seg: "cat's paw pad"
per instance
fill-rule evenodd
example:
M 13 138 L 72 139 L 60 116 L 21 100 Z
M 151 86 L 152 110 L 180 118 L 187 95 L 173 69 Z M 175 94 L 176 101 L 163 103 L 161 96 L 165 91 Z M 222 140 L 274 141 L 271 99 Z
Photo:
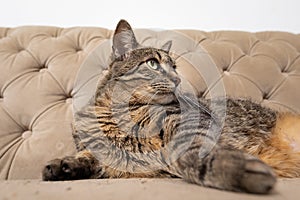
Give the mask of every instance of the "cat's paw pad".
M 66 157 L 62 159 L 57 159 L 49 161 L 47 165 L 44 168 L 42 172 L 42 176 L 44 181 L 52 181 L 71 180 L 82 179 L 87 178 L 91 175 L 90 167 L 85 165 L 87 164 L 83 162 L 82 162 L 78 159 L 74 157 Z
M 273 189 L 276 183 L 276 176 L 272 169 L 267 165 L 261 161 L 257 159 L 253 158 L 246 161 L 245 166 L 245 172 L 240 183 L 243 188 L 247 191 L 253 193 L 263 194 L 268 193 Z

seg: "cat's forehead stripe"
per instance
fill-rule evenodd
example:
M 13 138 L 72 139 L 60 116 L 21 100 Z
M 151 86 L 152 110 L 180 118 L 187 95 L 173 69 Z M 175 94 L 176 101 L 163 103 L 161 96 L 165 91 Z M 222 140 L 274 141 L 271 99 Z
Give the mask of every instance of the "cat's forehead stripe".
M 150 57 L 157 58 L 161 61 L 168 63 L 175 64 L 174 60 L 165 52 L 159 49 L 151 48 L 143 48 L 139 49 L 136 49 L 136 51 L 134 51 L 134 56 L 138 56 L 139 57 L 141 56 L 146 57 Z
M 157 55 L 161 61 L 162 57 L 159 52 L 157 52 Z

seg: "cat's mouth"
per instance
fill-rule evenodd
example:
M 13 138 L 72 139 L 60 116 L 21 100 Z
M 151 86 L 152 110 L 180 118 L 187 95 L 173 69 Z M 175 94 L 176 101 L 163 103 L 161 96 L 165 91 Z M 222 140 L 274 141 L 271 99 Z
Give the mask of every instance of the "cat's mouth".
M 146 92 L 138 91 L 133 94 L 131 99 L 139 104 L 146 105 L 162 105 L 178 102 L 177 98 L 174 92 L 170 91 L 166 91 Z
M 168 104 L 176 102 L 178 102 L 177 99 L 177 98 L 174 92 L 158 92 L 154 94 L 153 93 L 152 100 L 152 104 Z

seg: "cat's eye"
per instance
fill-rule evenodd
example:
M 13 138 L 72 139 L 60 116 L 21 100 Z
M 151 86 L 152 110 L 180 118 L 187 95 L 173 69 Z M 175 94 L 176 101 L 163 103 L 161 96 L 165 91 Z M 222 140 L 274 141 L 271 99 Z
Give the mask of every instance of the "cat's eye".
M 146 64 L 151 68 L 155 70 L 157 70 L 160 66 L 157 60 L 153 59 L 149 59 L 151 60 L 146 61 Z

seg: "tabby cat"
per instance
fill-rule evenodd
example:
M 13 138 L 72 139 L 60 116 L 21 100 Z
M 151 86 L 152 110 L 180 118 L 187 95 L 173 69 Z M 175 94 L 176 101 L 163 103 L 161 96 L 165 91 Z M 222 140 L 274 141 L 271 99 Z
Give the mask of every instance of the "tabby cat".
M 172 42 L 168 42 L 159 49 L 141 46 L 137 41 L 131 27 L 125 20 L 121 20 L 117 25 L 113 38 L 113 46 L 112 61 L 105 76 L 98 84 L 96 93 L 88 105 L 75 114 L 74 137 L 78 152 L 76 155 L 50 161 L 43 170 L 43 180 L 52 181 L 97 178 L 165 177 L 178 177 L 190 182 L 204 186 L 234 191 L 256 193 L 267 193 L 274 188 L 277 176 L 290 177 L 300 177 L 300 169 L 299 142 L 296 137 L 296 130 L 287 123 L 293 121 L 292 125 L 300 124 L 300 118 L 291 114 L 282 114 L 248 100 L 236 99 L 225 99 L 226 111 L 222 105 L 224 98 L 215 100 L 213 109 L 211 101 L 194 98 L 182 91 L 180 85 L 181 80 L 176 71 L 176 64 L 169 53 Z M 220 118 L 222 112 L 226 112 L 225 121 Z M 294 138 L 292 146 L 290 138 Z

